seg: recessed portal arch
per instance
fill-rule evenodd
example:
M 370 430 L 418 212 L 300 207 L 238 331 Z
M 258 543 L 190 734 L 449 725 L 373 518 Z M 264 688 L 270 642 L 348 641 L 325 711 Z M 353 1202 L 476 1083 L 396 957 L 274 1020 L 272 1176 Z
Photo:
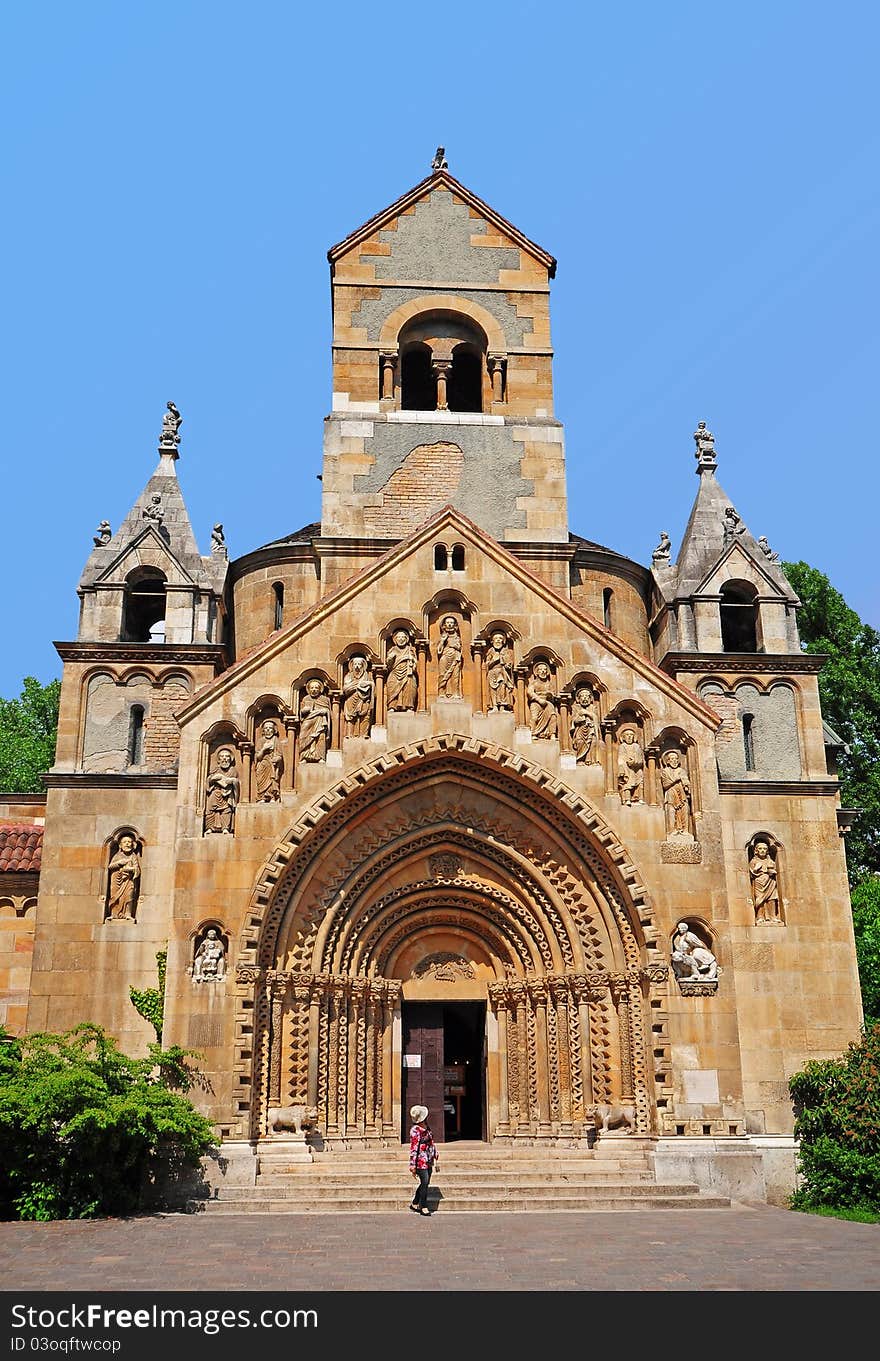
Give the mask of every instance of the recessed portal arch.
M 329 1143 L 397 1142 L 402 1098 L 401 1010 L 409 996 L 442 1002 L 450 981 L 430 978 L 422 966 L 428 957 L 444 953 L 460 957 L 469 970 L 468 997 L 486 1002 L 487 1094 L 486 1138 L 585 1140 L 591 1102 L 633 1100 L 642 1133 L 654 1126 L 654 1098 L 649 1083 L 645 1014 L 647 992 L 667 976 L 650 904 L 628 856 L 594 808 L 570 789 L 545 787 L 546 773 L 517 755 L 475 740 L 451 735 L 414 743 L 362 768 L 322 796 L 288 834 L 259 879 L 239 946 L 242 1034 L 241 1073 L 251 1059 L 252 1089 L 240 1099 L 253 1133 L 261 1132 L 269 1103 L 306 1101 L 319 1107 L 322 1131 Z

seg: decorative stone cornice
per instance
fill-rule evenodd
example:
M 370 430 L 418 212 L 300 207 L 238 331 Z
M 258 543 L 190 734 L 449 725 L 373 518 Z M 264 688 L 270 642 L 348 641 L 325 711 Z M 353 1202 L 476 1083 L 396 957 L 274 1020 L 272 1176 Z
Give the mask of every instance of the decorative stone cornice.
M 154 788 L 176 789 L 178 785 L 178 773 L 147 772 L 140 774 L 116 773 L 54 772 L 46 772 L 39 775 L 46 788 L 129 788 L 133 789 Z
M 719 780 L 719 794 L 726 795 L 758 794 L 762 795 L 775 794 L 799 797 L 811 796 L 838 797 L 841 783 L 835 779 L 824 780 Z
M 224 644 L 160 644 L 104 641 L 100 642 L 54 642 L 55 649 L 64 662 L 79 662 L 87 664 L 102 661 L 107 662 L 145 662 L 163 666 L 174 665 L 210 665 L 218 675 L 227 666 L 227 656 Z
M 657 665 L 670 676 L 680 672 L 691 673 L 713 673 L 735 674 L 746 673 L 815 674 L 821 671 L 827 659 L 826 654 L 804 653 L 761 653 L 745 652 L 705 653 L 672 651 L 666 653 Z

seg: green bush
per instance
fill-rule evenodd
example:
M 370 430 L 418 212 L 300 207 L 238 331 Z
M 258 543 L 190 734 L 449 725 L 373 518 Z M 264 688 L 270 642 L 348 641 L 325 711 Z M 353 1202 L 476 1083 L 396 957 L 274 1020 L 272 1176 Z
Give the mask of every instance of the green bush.
M 140 1209 L 157 1183 L 171 1186 L 197 1169 L 201 1157 L 218 1143 L 213 1128 L 184 1095 L 197 1076 L 188 1063 L 190 1051 L 151 1045 L 148 1059 L 134 1059 L 121 1052 L 115 1040 L 99 1027 L 86 1022 L 63 1034 L 42 1033 L 15 1040 L 0 1029 L 0 1218 L 44 1220 L 126 1214 Z
M 792 1208 L 803 1209 L 824 1206 L 835 1208 L 867 1208 L 880 1212 L 880 1021 L 867 1026 L 860 1042 L 851 1044 L 841 1058 L 811 1061 L 788 1081 L 795 1108 L 795 1135 L 799 1141 L 798 1166 L 801 1182 L 791 1201 Z

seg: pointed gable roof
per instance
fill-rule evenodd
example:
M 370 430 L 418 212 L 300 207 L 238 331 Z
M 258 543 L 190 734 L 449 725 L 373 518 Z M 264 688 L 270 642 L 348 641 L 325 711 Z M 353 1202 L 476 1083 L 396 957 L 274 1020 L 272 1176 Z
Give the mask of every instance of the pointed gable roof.
M 222 588 L 227 566 L 227 557 L 219 555 L 204 557 L 200 554 L 177 476 L 175 458 L 160 450 L 159 463 L 122 523 L 106 544 L 95 547 L 87 560 L 80 582 L 80 589 L 91 586 L 110 577 L 134 546 L 152 535 L 178 564 L 186 578 L 197 585 L 217 591 Z M 161 508 L 161 522 L 152 519 L 148 513 L 154 505 Z
M 699 594 L 722 561 L 739 548 L 768 583 L 768 588 L 796 604 L 798 599 L 780 565 L 767 556 L 740 517 L 715 475 L 714 446 L 709 457 L 701 453 L 697 447 L 699 487 L 682 539 L 675 566 L 656 569 L 654 573 L 665 599 Z M 725 520 L 731 520 L 735 526 L 735 534 L 725 539 Z
M 529 589 L 549 607 L 566 616 L 586 638 L 590 638 L 621 659 L 714 732 L 720 721 L 716 713 L 693 692 L 643 656 L 536 573 L 449 503 L 411 533 L 288 624 L 242 656 L 226 670 L 194 694 L 188 703 L 175 712 L 181 726 L 204 710 L 214 699 L 234 689 L 237 684 L 371 586 L 441 530 L 448 528 L 501 565 L 506 575 Z
M 354 247 L 393 220 L 438 188 L 448 189 L 458 196 L 483 218 L 546 267 L 550 278 L 555 277 L 556 259 L 527 237 L 470 190 L 453 177 L 447 169 L 437 169 L 389 206 L 375 215 L 327 252 L 331 267 Z

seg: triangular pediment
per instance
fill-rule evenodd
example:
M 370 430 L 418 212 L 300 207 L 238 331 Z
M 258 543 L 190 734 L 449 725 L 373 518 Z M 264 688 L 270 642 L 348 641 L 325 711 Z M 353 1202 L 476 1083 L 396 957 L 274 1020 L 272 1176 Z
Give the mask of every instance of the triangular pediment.
M 411 534 L 281 630 L 273 634 L 200 691 L 177 716 L 184 725 L 216 701 L 241 686 L 248 688 L 256 681 L 262 690 L 276 660 L 290 653 L 291 665 L 282 669 L 292 678 L 308 660 L 316 666 L 341 618 L 348 633 L 356 637 L 361 618 L 372 610 L 377 597 L 389 600 L 391 614 L 402 608 L 408 592 L 413 617 L 424 602 L 423 594 L 413 595 L 413 581 L 422 582 L 420 589 L 430 596 L 430 586 L 424 584 L 425 555 L 440 538 L 462 544 L 469 561 L 468 578 L 484 582 L 495 579 L 504 592 L 506 613 L 514 603 L 519 617 L 537 620 L 549 614 L 557 616 L 557 632 L 575 640 L 597 667 L 604 658 L 636 678 L 639 690 L 649 686 L 662 693 L 668 701 L 713 732 L 718 727 L 718 716 L 694 694 L 616 636 L 594 617 L 583 611 L 452 506 L 446 506 Z M 522 652 L 543 640 L 538 636 L 522 642 Z M 491 622 L 488 615 L 479 621 L 484 626 Z
M 735 540 L 725 550 L 712 568 L 693 591 L 694 596 L 705 595 L 717 595 L 722 585 L 734 579 L 750 581 L 758 590 L 760 594 L 774 596 L 788 600 L 797 599 L 791 587 L 786 590 L 780 586 L 779 580 L 768 570 L 766 557 L 762 554 L 751 551 L 749 543 Z
M 135 567 L 148 566 L 162 570 L 169 585 L 196 586 L 193 578 L 173 553 L 155 525 L 149 525 L 133 539 L 129 540 L 94 580 L 97 586 L 124 580 Z
M 417 206 L 425 203 L 439 190 L 447 190 L 487 223 L 502 241 L 511 247 L 524 250 L 547 270 L 550 278 L 555 277 L 556 259 L 534 242 L 445 170 L 438 170 L 431 174 L 328 251 L 328 259 L 333 267 L 371 238 L 393 227 L 405 216 L 413 213 Z

